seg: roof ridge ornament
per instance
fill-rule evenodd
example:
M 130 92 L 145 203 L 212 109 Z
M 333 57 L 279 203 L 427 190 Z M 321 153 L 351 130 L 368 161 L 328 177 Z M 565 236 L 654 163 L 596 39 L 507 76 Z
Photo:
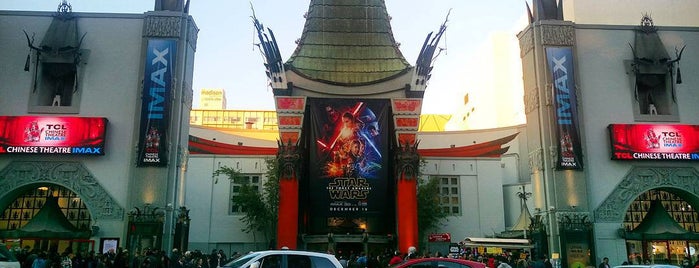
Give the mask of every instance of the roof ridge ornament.
M 438 31 L 434 36 L 432 36 L 434 32 L 430 32 L 427 36 L 424 42 L 417 59 L 414 71 L 414 90 L 419 91 L 424 91 L 427 86 L 427 83 L 431 77 L 431 72 L 433 68 L 433 63 L 445 48 L 438 48 L 437 46 L 441 39 L 442 35 L 446 32 L 447 24 L 451 9 L 449 9 L 445 19 Z
M 68 16 L 71 12 L 72 14 L 72 8 L 71 4 L 68 3 L 67 0 L 62 0 L 61 4 L 58 5 L 57 11 L 57 15 L 62 16 Z
M 653 20 L 650 15 L 647 13 L 642 16 L 640 30 L 646 34 L 653 33 L 657 32 L 657 28 L 654 24 Z

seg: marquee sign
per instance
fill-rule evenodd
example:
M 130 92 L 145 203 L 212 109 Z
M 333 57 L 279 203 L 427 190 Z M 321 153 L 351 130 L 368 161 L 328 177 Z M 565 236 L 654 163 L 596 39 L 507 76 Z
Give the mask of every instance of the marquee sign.
M 610 134 L 612 149 L 612 159 L 618 160 L 699 160 L 699 125 L 671 125 L 649 124 L 612 124 L 608 127 Z
M 102 117 L 51 117 L 29 116 L 0 116 L 0 154 L 50 154 L 73 155 L 104 155 L 104 147 L 107 119 Z

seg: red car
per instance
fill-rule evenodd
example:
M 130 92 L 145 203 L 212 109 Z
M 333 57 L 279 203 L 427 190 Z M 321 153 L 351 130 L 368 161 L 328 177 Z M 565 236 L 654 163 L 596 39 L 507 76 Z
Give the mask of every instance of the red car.
M 391 267 L 394 268 L 402 268 L 406 267 L 415 268 L 485 268 L 485 264 L 483 263 L 468 260 L 448 258 L 424 258 L 420 259 L 411 259 Z

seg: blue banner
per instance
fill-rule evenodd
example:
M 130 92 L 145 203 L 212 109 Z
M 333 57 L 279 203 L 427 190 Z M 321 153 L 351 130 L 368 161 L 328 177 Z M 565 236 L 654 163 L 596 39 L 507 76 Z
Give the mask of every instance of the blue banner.
M 139 145 L 138 166 L 167 166 L 167 131 L 169 126 L 170 112 L 170 105 L 174 66 L 176 63 L 176 57 L 177 41 L 173 39 L 149 39 L 147 45 L 146 58 L 144 72 L 140 126 Z
M 558 159 L 556 165 L 557 169 L 582 169 L 582 153 L 581 142 L 578 127 L 579 124 L 577 112 L 577 100 L 575 88 L 575 77 L 572 47 L 546 47 L 546 54 L 549 71 L 552 74 L 554 110 L 554 116 L 558 145 Z

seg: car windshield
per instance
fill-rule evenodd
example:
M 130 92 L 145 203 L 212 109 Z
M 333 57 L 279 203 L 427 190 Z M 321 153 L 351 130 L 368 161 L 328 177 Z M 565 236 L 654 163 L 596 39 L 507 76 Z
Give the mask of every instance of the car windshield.
M 0 248 L 0 261 L 7 262 L 16 262 L 17 260 L 13 254 L 3 245 L 1 245 Z
M 224 265 L 223 267 L 239 268 L 250 260 L 261 254 L 258 252 L 252 252 L 248 254 L 247 254 L 236 259 Z

